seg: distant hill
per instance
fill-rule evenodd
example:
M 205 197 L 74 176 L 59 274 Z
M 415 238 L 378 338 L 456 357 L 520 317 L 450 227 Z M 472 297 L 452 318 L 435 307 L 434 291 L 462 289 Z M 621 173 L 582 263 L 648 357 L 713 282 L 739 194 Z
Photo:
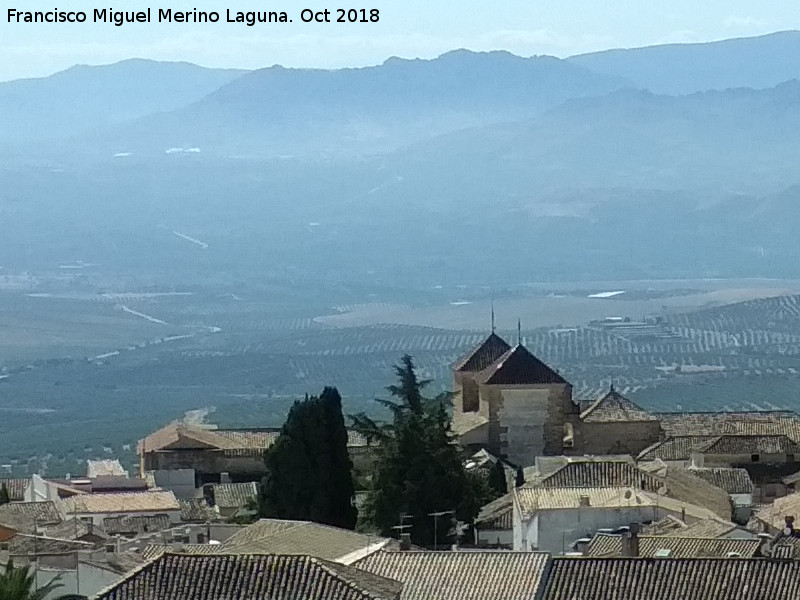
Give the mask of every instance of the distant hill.
M 0 113 L 7 116 L 0 131 L 0 141 L 12 141 L 57 138 L 133 119 L 159 111 L 171 111 L 192 103 L 242 75 L 245 71 L 230 69 L 208 69 L 193 64 L 133 59 L 102 66 L 79 65 L 45 78 L 25 79 L 0 83 Z
M 758 37 L 732 39 L 709 43 L 673 44 L 631 49 L 610 50 L 571 57 L 568 62 L 601 73 L 627 79 L 637 86 L 659 94 L 686 94 L 713 89 L 720 90 L 739 87 L 768 88 L 791 79 L 800 78 L 800 31 L 786 31 Z
M 124 145 L 137 151 L 197 145 L 210 152 L 284 154 L 369 153 L 382 152 L 435 135 L 472 126 L 530 118 L 571 98 L 603 95 L 627 85 L 621 78 L 604 76 L 552 57 L 521 58 L 506 52 L 476 53 L 459 49 L 432 60 L 390 59 L 378 67 L 335 70 L 289 69 L 277 66 L 248 73 L 184 109 L 154 116 L 117 129 L 96 142 L 107 151 Z
M 471 193 L 494 191 L 494 197 L 535 197 L 556 190 L 611 188 L 632 189 L 699 190 L 707 192 L 753 193 L 775 191 L 798 181 L 796 165 L 800 159 L 800 82 L 791 81 L 767 90 L 740 89 L 699 93 L 678 97 L 655 95 L 647 91 L 621 90 L 602 97 L 571 100 L 533 119 L 508 125 L 502 124 L 460 131 L 396 153 L 404 177 L 441 180 L 445 173 L 462 173 Z M 452 191 L 465 200 L 456 181 Z

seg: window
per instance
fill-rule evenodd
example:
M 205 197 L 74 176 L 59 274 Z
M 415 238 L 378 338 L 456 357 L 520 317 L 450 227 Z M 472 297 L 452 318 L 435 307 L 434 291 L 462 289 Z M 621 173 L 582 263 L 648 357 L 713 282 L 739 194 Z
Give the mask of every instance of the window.
M 752 454 L 751 457 L 751 462 L 759 462 L 760 458 L 759 454 Z

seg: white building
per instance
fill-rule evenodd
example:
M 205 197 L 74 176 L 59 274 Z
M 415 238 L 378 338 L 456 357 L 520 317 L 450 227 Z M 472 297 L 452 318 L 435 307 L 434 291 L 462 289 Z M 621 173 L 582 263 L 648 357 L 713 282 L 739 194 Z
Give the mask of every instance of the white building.
M 702 519 L 721 519 L 711 510 L 631 487 L 561 488 L 545 488 L 526 485 L 513 490 L 513 549 L 517 551 L 543 551 L 561 555 L 568 552 L 576 540 L 592 536 L 600 529 L 614 529 L 634 523 L 649 523 L 671 515 L 690 523 Z

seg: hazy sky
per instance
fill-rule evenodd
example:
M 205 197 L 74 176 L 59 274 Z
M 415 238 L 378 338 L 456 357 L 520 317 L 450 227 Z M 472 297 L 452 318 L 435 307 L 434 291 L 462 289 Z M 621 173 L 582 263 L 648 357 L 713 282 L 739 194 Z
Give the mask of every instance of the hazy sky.
M 505 49 L 521 55 L 550 54 L 561 57 L 595 50 L 673 42 L 702 41 L 756 35 L 787 29 L 800 29 L 800 2 L 793 0 L 776 1 L 708 0 L 426 0 L 335 2 L 292 0 L 231 0 L 222 3 L 203 0 L 126 0 L 117 4 L 100 0 L 12 0 L 4 3 L 0 17 L 0 80 L 46 75 L 77 63 L 102 64 L 133 57 L 189 61 L 208 66 L 255 68 L 272 65 L 330 67 L 378 64 L 390 56 L 432 57 L 451 49 L 464 47 L 476 50 Z M 92 9 L 141 10 L 151 6 L 155 14 L 158 8 L 217 10 L 222 21 L 213 25 L 161 23 L 115 25 L 109 24 L 8 24 L 7 9 L 16 5 L 21 10 L 84 10 L 92 17 Z M 300 10 L 358 6 L 380 9 L 379 24 L 300 23 Z M 258 24 L 253 27 L 224 23 L 226 10 L 285 10 L 294 21 L 290 24 Z

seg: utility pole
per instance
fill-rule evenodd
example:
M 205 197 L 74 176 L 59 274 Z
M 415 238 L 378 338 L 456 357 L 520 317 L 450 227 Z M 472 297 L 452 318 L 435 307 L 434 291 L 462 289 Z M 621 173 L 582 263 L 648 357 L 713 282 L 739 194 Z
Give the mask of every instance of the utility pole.
M 428 513 L 428 516 L 432 516 L 434 519 L 434 550 L 438 550 L 438 518 L 442 516 L 455 513 L 452 509 L 447 511 L 443 511 Z

